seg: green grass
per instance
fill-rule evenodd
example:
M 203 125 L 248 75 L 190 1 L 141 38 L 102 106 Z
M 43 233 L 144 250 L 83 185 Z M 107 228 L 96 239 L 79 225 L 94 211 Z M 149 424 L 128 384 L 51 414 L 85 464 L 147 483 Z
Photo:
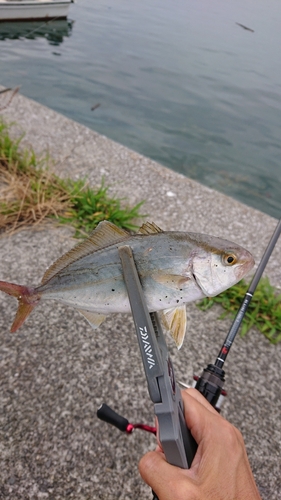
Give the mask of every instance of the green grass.
M 278 294 L 276 289 L 270 283 L 268 277 L 262 277 L 257 287 L 243 320 L 240 332 L 242 337 L 253 327 L 257 328 L 272 344 L 276 344 L 281 341 L 281 294 Z M 249 285 L 247 284 L 245 280 L 241 280 L 240 282 L 217 296 L 210 298 L 205 298 L 196 305 L 202 310 L 207 310 L 217 303 L 225 310 L 218 318 L 223 320 L 228 314 L 234 318 L 241 304 Z
M 75 229 L 75 237 L 81 237 L 85 236 L 94 229 L 101 220 L 108 220 L 120 227 L 130 230 L 134 230 L 138 227 L 135 223 L 137 219 L 145 217 L 139 211 L 143 201 L 132 207 L 127 205 L 124 200 L 108 196 L 109 187 L 105 185 L 103 179 L 97 188 L 90 187 L 86 179 L 74 180 L 69 178 L 63 179 L 57 176 L 49 167 L 51 161 L 47 156 L 39 160 L 32 149 L 20 148 L 21 137 L 15 140 L 10 137 L 9 128 L 0 118 L 0 232 L 12 232 L 27 226 L 40 224 L 46 220 L 55 219 L 60 223 L 72 225 Z
M 120 227 L 134 231 L 138 227 L 132 222 L 140 217 L 139 210 L 143 202 L 139 203 L 133 207 L 126 206 L 122 208 L 121 204 L 124 200 L 108 196 L 108 187 L 104 186 L 104 180 L 97 189 L 93 189 L 87 185 L 86 180 L 72 181 L 68 179 L 65 183 L 70 196 L 71 208 L 65 213 L 58 218 L 59 222 L 70 224 L 76 229 L 75 237 L 83 237 L 93 230 L 100 221 L 104 220 L 108 220 Z

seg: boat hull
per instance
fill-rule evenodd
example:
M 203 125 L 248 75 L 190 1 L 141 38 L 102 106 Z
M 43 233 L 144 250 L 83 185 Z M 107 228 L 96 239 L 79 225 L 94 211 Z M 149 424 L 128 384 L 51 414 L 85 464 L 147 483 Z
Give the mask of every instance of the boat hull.
M 28 21 L 55 19 L 63 19 L 67 18 L 69 7 L 72 0 L 46 1 L 37 0 L 7 1 L 0 0 L 0 22 L 9 21 Z

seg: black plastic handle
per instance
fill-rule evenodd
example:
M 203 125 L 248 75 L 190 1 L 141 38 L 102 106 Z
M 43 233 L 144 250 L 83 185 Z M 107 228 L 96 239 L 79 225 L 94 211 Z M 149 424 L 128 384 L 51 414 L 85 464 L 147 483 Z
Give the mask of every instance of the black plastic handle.
M 114 426 L 123 432 L 126 432 L 129 424 L 129 421 L 125 418 L 121 416 L 118 414 L 107 405 L 104 402 L 99 409 L 97 411 L 97 417 L 101 420 L 106 422 Z

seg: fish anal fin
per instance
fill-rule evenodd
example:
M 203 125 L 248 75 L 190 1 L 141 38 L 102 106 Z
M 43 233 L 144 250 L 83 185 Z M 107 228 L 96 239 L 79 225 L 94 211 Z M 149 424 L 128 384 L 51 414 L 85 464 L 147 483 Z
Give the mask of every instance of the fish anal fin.
M 186 331 L 186 322 L 187 324 L 186 315 L 186 305 L 176 307 L 163 310 L 161 315 L 163 323 L 166 328 L 170 333 L 176 344 L 179 350 L 182 345 Z
M 85 317 L 92 327 L 94 329 L 98 328 L 102 322 L 106 319 L 106 316 L 104 314 L 92 312 L 86 310 L 80 309 L 77 310 Z
M 50 279 L 63 269 L 77 260 L 96 251 L 121 241 L 125 240 L 129 236 L 128 232 L 108 221 L 101 221 L 88 238 L 63 255 L 47 269 L 42 279 L 42 284 L 46 283 Z
M 163 233 L 163 230 L 158 227 L 155 223 L 151 222 L 146 222 L 139 228 L 138 233 L 141 234 L 148 235 L 150 234 Z

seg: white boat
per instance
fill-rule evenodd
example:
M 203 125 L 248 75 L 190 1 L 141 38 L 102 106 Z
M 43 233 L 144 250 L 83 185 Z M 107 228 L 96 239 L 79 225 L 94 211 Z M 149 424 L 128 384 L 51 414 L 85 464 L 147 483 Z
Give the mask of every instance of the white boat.
M 0 22 L 5 21 L 13 21 L 36 20 L 63 19 L 67 18 L 69 6 L 74 0 L 0 0 Z

